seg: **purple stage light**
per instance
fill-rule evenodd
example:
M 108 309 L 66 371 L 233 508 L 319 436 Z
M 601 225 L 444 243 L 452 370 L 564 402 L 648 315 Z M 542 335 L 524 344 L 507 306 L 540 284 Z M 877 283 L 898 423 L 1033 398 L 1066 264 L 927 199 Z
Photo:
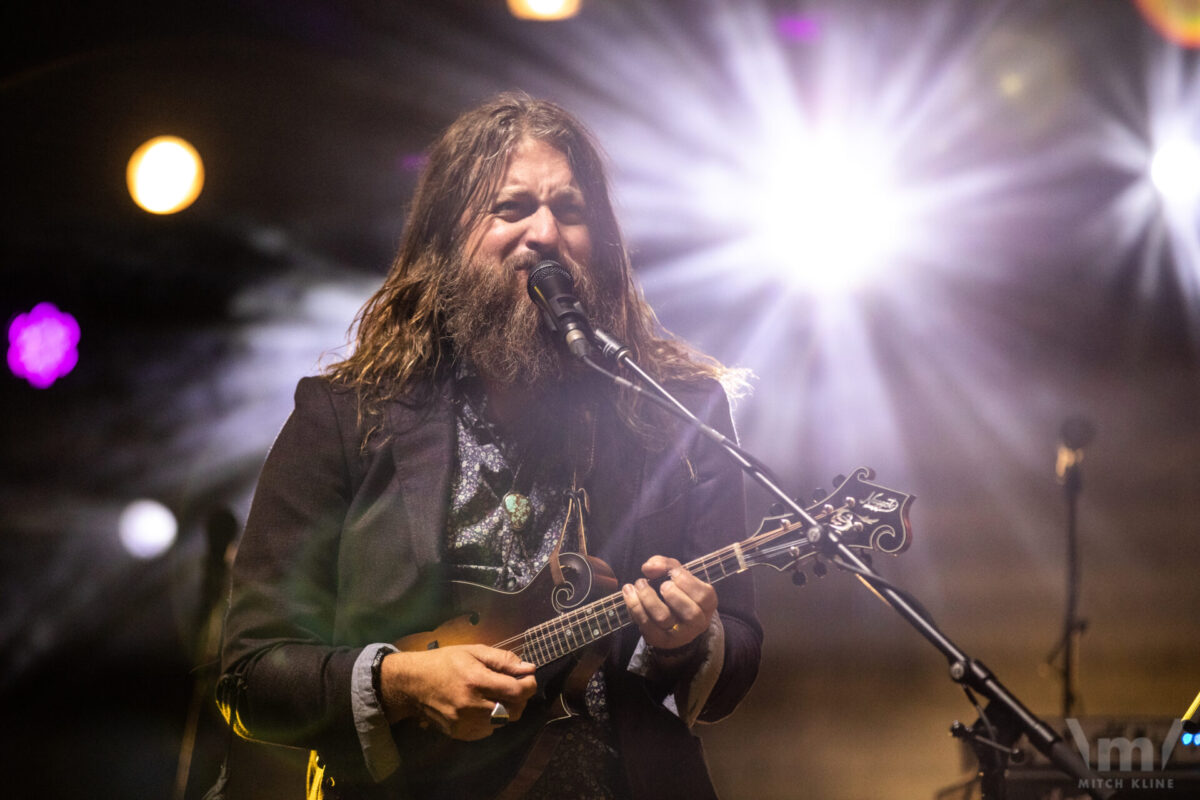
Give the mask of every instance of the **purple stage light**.
M 17 315 L 8 330 L 9 345 L 7 360 L 11 370 L 17 376 L 23 378 L 36 388 L 48 388 L 59 378 L 69 373 L 77 363 L 78 355 L 76 347 L 80 338 L 80 328 L 73 316 L 60 310 L 53 304 L 46 302 L 36 305 L 29 313 Z
M 404 154 L 397 159 L 400 169 L 407 172 L 419 172 L 424 169 L 429 160 L 428 154 L 423 152 Z
M 820 23 L 813 17 L 795 14 L 785 14 L 776 18 L 776 28 L 779 34 L 785 39 L 800 42 L 808 42 L 816 40 L 820 34 Z

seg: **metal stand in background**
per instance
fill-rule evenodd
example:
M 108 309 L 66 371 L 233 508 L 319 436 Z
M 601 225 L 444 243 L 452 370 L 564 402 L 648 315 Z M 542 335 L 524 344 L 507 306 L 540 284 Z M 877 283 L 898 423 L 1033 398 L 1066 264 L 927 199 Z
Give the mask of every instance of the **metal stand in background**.
M 228 567 L 232 560 L 230 548 L 238 533 L 239 525 L 233 513 L 226 508 L 218 508 L 209 515 L 205 525 L 206 555 L 199 602 L 195 619 L 196 643 L 194 654 L 193 687 L 179 753 L 173 800 L 185 800 L 204 705 L 215 708 L 213 689 L 218 668 L 220 635 L 223 613 L 223 592 L 228 580 Z
M 837 531 L 819 523 L 779 487 L 767 467 L 727 438 L 698 419 L 634 362 L 630 351 L 601 331 L 596 331 L 595 340 L 605 355 L 631 370 L 658 395 L 648 394 L 642 388 L 596 364 L 590 356 L 582 356 L 586 363 L 624 388 L 635 392 L 679 416 L 724 450 L 750 477 L 766 489 L 808 526 L 808 537 L 822 555 L 840 568 L 854 574 L 910 624 L 948 659 L 950 678 L 961 686 L 978 710 L 973 693 L 978 693 L 991 701 L 986 709 L 982 709 L 971 738 L 996 757 L 981 760 L 981 768 L 991 774 L 984 774 L 985 800 L 995 800 L 1004 796 L 1003 774 L 1016 742 L 1022 734 L 1060 769 L 1073 778 L 1096 800 L 1108 800 L 1114 796 L 1076 751 L 1052 729 L 1031 712 L 980 662 L 959 649 L 935 624 L 916 599 L 876 574 L 850 549 L 843 544 Z
M 1078 503 L 1082 488 L 1081 464 L 1084 450 L 1095 437 L 1096 429 L 1093 423 L 1083 417 L 1070 417 L 1061 426 L 1056 470 L 1059 482 L 1063 485 L 1067 509 L 1066 588 L 1066 609 L 1062 637 L 1047 657 L 1046 663 L 1053 667 L 1061 653 L 1063 662 L 1059 672 L 1062 682 L 1062 715 L 1064 719 L 1071 717 L 1076 703 L 1075 684 L 1079 638 L 1086 629 L 1087 621 L 1078 617 L 1078 603 L 1080 579 L 1080 565 L 1078 539 Z

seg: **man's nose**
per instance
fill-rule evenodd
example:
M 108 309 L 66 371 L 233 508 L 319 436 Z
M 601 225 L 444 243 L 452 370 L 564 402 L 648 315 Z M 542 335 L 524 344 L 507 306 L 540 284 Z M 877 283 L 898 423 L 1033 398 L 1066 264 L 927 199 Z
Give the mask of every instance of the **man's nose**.
M 540 206 L 533 214 L 528 217 L 528 228 L 526 232 L 525 243 L 526 247 L 545 257 L 557 256 L 560 244 L 560 235 L 558 221 L 551 210 L 545 206 Z

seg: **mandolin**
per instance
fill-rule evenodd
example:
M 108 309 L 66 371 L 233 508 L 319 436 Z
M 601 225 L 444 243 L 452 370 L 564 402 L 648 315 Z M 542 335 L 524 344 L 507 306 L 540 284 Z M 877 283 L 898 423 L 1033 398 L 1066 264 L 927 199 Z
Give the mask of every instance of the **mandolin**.
M 541 732 L 572 713 L 569 698 L 578 694 L 604 659 L 607 638 L 633 623 L 613 573 L 599 558 L 564 552 L 560 557 L 562 580 L 556 584 L 549 565 L 518 592 L 505 592 L 466 582 L 451 582 L 455 616 L 432 631 L 409 635 L 395 642 L 398 649 L 410 651 L 465 644 L 485 644 L 511 651 L 538 668 L 538 691 L 519 720 L 480 741 L 464 742 L 448 738 L 439 732 L 401 724 L 394 729 L 403 753 L 415 755 L 414 761 L 430 768 L 411 771 L 410 786 L 417 797 L 501 797 L 518 795 L 511 784 L 536 777 L 538 769 L 522 765 L 549 760 L 545 745 L 535 745 Z M 835 490 L 806 509 L 817 521 L 836 531 L 845 545 L 863 551 L 875 550 L 894 555 L 904 551 L 912 541 L 908 512 L 915 497 L 873 483 L 874 471 L 861 467 L 847 478 L 838 477 Z M 818 555 L 804 524 L 786 513 L 765 518 L 754 535 L 683 565 L 710 585 L 759 565 L 798 571 L 803 562 Z

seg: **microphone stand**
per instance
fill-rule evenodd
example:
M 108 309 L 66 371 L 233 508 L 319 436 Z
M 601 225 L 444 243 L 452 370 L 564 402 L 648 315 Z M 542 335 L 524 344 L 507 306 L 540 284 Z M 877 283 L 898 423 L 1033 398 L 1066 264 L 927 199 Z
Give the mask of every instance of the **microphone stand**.
M 983 663 L 965 653 L 938 628 L 914 597 L 879 576 L 850 549 L 843 544 L 839 532 L 819 523 L 782 489 L 764 465 L 718 431 L 705 424 L 634 362 L 631 351 L 602 331 L 593 328 L 594 337 L 602 352 L 637 375 L 656 393 L 648 394 L 639 386 L 605 369 L 587 355 L 580 356 L 585 363 L 620 386 L 633 391 L 681 418 L 719 446 L 752 478 L 808 526 L 807 537 L 819 553 L 854 575 L 901 616 L 948 659 L 950 678 L 962 687 L 974 704 L 973 691 L 990 700 L 975 727 L 962 736 L 971 740 L 980 756 L 984 800 L 1002 800 L 1005 792 L 1003 774 L 1014 745 L 1021 734 L 1061 770 L 1076 780 L 1096 800 L 1108 800 L 1115 795 L 1083 760 L 1054 730 L 1027 709 Z
M 1056 473 L 1063 488 L 1066 504 L 1066 607 L 1062 637 L 1045 661 L 1052 666 L 1061 651 L 1063 659 L 1060 673 L 1062 680 L 1062 715 L 1064 719 L 1070 717 L 1077 700 L 1075 690 L 1076 664 L 1080 637 L 1086 629 L 1087 622 L 1078 615 L 1080 564 L 1078 540 L 1078 506 L 1082 488 L 1081 464 L 1085 446 L 1090 444 L 1096 433 L 1095 425 L 1084 417 L 1071 417 L 1063 422 L 1060 433 L 1061 440 L 1056 465 Z
M 1063 665 L 1057 670 L 1062 680 L 1062 715 L 1064 719 L 1070 717 L 1076 701 L 1074 686 L 1076 668 L 1075 663 L 1080 635 L 1085 631 L 1087 623 L 1078 616 L 1079 577 L 1080 570 L 1078 548 L 1077 512 L 1081 485 L 1078 464 L 1070 466 L 1064 476 L 1063 483 L 1067 509 L 1066 532 L 1066 559 L 1067 563 L 1066 588 L 1066 606 L 1063 632 L 1058 642 L 1046 660 L 1046 664 L 1052 666 L 1061 652 Z

